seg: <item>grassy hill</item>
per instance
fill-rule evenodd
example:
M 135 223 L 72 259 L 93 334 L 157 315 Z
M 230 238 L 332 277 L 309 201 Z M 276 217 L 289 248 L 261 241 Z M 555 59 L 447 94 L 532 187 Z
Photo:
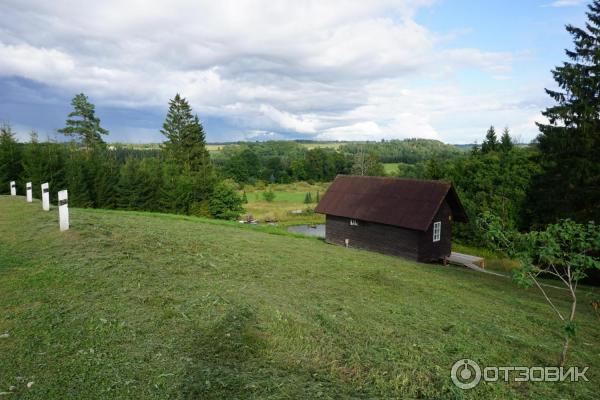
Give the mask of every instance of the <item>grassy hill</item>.
M 554 315 L 535 290 L 524 291 L 507 280 L 454 267 L 418 264 L 382 255 L 328 245 L 317 239 L 277 235 L 252 228 L 186 217 L 110 211 L 71 209 L 72 230 L 59 233 L 56 208 L 45 214 L 37 201 L 29 205 L 21 198 L 1 197 L 0 202 L 0 357 L 0 392 L 12 392 L 5 398 L 229 398 L 309 399 L 318 398 L 596 398 L 600 373 L 600 323 L 587 305 L 590 301 L 582 295 L 578 319 L 579 329 L 570 360 L 573 365 L 590 365 L 589 383 L 485 383 L 467 392 L 454 387 L 448 374 L 455 360 L 468 356 L 483 365 L 554 365 L 562 342 Z

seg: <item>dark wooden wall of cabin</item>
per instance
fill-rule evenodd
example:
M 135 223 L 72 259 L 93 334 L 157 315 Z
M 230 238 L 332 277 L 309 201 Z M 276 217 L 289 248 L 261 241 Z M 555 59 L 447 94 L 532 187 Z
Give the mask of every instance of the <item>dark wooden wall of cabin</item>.
M 444 201 L 433 219 L 427 231 L 420 235 L 418 256 L 418 260 L 423 262 L 436 261 L 446 256 L 450 256 L 451 250 L 452 229 L 451 210 L 446 201 Z M 441 221 L 441 230 L 440 241 L 436 242 L 433 242 L 433 222 Z
M 349 239 L 349 247 L 358 248 L 411 259 L 418 260 L 419 241 L 422 232 L 381 224 L 368 222 L 359 220 L 359 226 L 351 226 L 349 218 L 326 215 L 326 241 L 333 244 L 345 246 L 345 238 Z

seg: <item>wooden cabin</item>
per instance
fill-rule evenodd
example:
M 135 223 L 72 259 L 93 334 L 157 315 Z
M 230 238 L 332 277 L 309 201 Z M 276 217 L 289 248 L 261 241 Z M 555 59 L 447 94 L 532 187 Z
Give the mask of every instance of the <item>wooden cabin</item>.
M 436 261 L 451 256 L 452 222 L 467 222 L 467 216 L 455 190 L 450 183 L 438 181 L 417 180 L 377 177 L 349 176 L 338 176 L 321 199 L 314 212 L 326 214 L 326 242 L 333 244 L 364 249 L 425 262 Z

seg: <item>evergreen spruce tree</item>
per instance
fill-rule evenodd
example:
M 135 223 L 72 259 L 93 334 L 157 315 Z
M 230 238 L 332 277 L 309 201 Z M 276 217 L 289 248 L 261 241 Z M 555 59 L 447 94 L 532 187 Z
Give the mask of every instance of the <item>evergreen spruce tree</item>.
M 117 202 L 117 206 L 123 209 L 149 211 L 156 211 L 160 209 L 158 197 L 160 193 L 161 178 L 160 165 L 157 159 L 151 158 L 147 158 L 140 160 L 133 158 L 129 158 L 120 168 L 118 184 L 116 186 Z
M 87 170 L 88 172 L 86 157 L 78 148 L 71 148 L 68 152 L 68 156 L 66 160 L 65 171 L 65 185 L 68 192 L 69 200 L 69 204 L 75 207 L 93 207 L 93 202 L 91 197 Z M 56 188 L 56 190 L 61 190 L 65 188 Z
M 118 208 L 129 210 L 143 210 L 144 206 L 142 198 L 142 193 L 146 185 L 140 173 L 139 168 L 140 160 L 133 158 L 128 158 L 120 169 L 119 178 L 117 186 L 118 199 L 117 204 Z
M 182 170 L 179 165 L 172 163 L 165 163 L 162 169 L 162 177 L 159 206 L 161 211 L 180 214 L 189 214 L 191 210 L 198 207 L 207 198 L 198 196 L 197 195 L 195 176 L 197 176 L 186 167 Z
M 212 164 L 206 146 L 205 134 L 202 125 L 197 116 L 193 115 L 191 108 L 186 99 L 177 94 L 169 103 L 169 109 L 161 133 L 168 139 L 163 144 L 166 160 L 171 166 L 168 170 L 178 176 L 165 175 L 163 207 L 181 213 L 189 213 L 191 209 L 197 209 L 201 203 L 207 200 L 213 190 L 214 178 Z
M 509 152 L 513 147 L 513 143 L 508 127 L 505 127 L 505 128 L 501 137 L 499 146 L 499 150 L 505 153 Z
M 38 135 L 34 130 L 31 134 L 31 142 L 25 145 L 22 155 L 22 165 L 23 169 L 21 183 L 24 186 L 28 182 L 32 182 L 32 191 L 35 198 L 41 198 L 41 184 L 44 177 L 44 169 L 43 150 L 42 146 L 38 141 Z
M 69 113 L 66 122 L 66 127 L 57 131 L 67 136 L 74 136 L 88 149 L 105 144 L 101 136 L 108 134 L 108 131 L 100 126 L 100 119 L 95 116 L 95 106 L 89 102 L 87 96 L 82 93 L 75 96 L 72 100 L 73 111 Z
M 183 166 L 187 166 L 191 171 L 198 172 L 206 172 L 210 167 L 210 158 L 206 146 L 205 134 L 202 125 L 197 116 L 192 114 L 192 110 L 186 99 L 177 94 L 169 103 L 169 109 L 161 133 L 166 136 L 167 140 L 163 145 L 167 157 Z
M 549 120 L 548 124 L 538 123 L 540 134 L 537 139 L 541 164 L 544 171 L 535 182 L 531 191 L 530 200 L 533 205 L 533 222 L 544 224 L 553 222 L 561 218 L 571 218 L 583 223 L 591 220 L 600 221 L 600 120 L 600 1 L 595 0 L 588 7 L 586 28 L 580 28 L 569 25 L 565 28 L 573 36 L 574 50 L 565 50 L 569 60 L 551 72 L 560 90 L 546 90 L 547 94 L 557 103 L 541 113 Z
M 481 152 L 485 154 L 486 153 L 493 151 L 497 151 L 498 149 L 498 142 L 494 126 L 490 126 L 486 134 L 486 137 L 482 144 L 481 148 Z
M 307 192 L 305 196 L 304 203 L 307 204 L 312 203 L 312 196 L 310 192 Z
M 62 144 L 46 142 L 39 144 L 41 148 L 42 172 L 42 177 L 39 183 L 49 183 L 50 189 L 50 196 L 51 202 L 56 203 L 58 191 L 66 188 L 65 173 L 65 168 L 67 156 L 67 148 Z
M 21 174 L 22 167 L 21 162 L 21 149 L 19 144 L 16 140 L 10 125 L 7 123 L 3 123 L 0 127 L 0 193 L 10 193 L 9 181 L 18 181 Z M 17 187 L 17 190 L 21 193 L 23 193 L 23 189 Z
M 95 148 L 88 157 L 88 162 L 90 181 L 90 190 L 95 208 L 115 208 L 117 204 L 117 186 L 119 179 L 119 168 L 115 156 L 108 149 L 103 148 Z

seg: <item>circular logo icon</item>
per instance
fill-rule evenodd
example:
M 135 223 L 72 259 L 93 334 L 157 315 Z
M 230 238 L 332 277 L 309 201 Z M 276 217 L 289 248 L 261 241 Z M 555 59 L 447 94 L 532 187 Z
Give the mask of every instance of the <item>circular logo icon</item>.
M 468 359 L 462 359 L 454 363 L 451 370 L 451 377 L 454 384 L 458 387 L 465 390 L 474 388 L 481 381 L 481 370 L 479 366 L 475 361 Z

